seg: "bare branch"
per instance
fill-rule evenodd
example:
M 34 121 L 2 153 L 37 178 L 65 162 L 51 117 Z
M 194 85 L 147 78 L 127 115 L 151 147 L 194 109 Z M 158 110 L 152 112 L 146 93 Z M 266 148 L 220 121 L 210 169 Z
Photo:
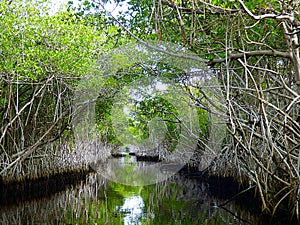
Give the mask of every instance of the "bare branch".
M 244 56 L 248 57 L 257 56 L 270 56 L 286 58 L 291 58 L 291 56 L 289 52 L 283 52 L 275 50 L 260 50 L 256 51 L 250 51 L 241 53 L 233 54 L 228 54 L 228 59 L 239 59 L 244 57 Z M 216 64 L 221 63 L 226 61 L 226 58 L 220 58 L 218 59 L 214 59 L 209 61 L 207 64 L 212 66 Z
M 283 14 L 279 15 L 274 13 L 269 13 L 261 15 L 254 15 L 246 6 L 242 0 L 238 0 L 241 5 L 248 15 L 250 15 L 253 19 L 258 20 L 260 20 L 266 18 L 270 18 L 282 20 L 287 19 L 291 21 L 292 23 L 295 19 L 294 16 L 286 14 L 282 15 Z

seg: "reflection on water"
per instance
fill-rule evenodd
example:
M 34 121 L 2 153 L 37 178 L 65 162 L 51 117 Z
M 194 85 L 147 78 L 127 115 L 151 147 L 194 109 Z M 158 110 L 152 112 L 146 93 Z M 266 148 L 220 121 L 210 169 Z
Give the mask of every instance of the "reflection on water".
M 101 162 L 95 163 L 91 165 L 91 168 L 98 173 L 110 180 L 116 182 L 121 183 L 127 185 L 136 186 L 140 186 L 152 184 L 163 181 L 178 172 L 183 166 L 182 164 L 178 163 L 157 162 L 141 161 L 137 161 L 136 156 L 127 155 L 127 156 L 118 158 L 112 157 L 106 159 L 105 163 Z
M 144 210 L 144 202 L 142 197 L 140 196 L 133 196 L 124 199 L 124 203 L 121 207 L 117 206 L 116 209 L 116 210 L 124 213 L 124 225 L 139 224 L 141 224 L 141 219 L 143 218 Z
M 0 224 L 97 224 L 126 225 L 147 224 L 152 225 L 173 224 L 267 224 L 252 210 L 246 209 L 244 205 L 236 201 L 232 201 L 225 205 L 225 208 L 215 207 L 226 201 L 229 197 L 216 197 L 211 195 L 212 184 L 203 183 L 197 179 L 188 178 L 182 175 L 177 174 L 160 183 L 141 187 L 137 186 L 128 186 L 109 181 L 98 174 L 90 174 L 87 178 L 78 185 L 71 187 L 64 191 L 54 194 L 50 197 L 21 202 L 11 205 L 6 205 L 2 203 L 0 206 Z M 225 187 L 219 187 L 218 192 L 225 192 L 229 189 Z M 279 221 L 274 221 L 278 224 L 283 224 Z M 247 204 L 251 206 L 251 200 Z

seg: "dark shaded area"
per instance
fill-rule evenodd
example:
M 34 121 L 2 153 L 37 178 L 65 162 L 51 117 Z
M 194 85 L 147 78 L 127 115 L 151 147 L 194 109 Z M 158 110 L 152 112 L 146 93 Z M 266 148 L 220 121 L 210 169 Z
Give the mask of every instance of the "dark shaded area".
M 233 201 L 245 208 L 251 213 L 257 215 L 261 220 L 259 224 L 263 225 L 286 224 L 284 225 L 300 224 L 295 215 L 291 215 L 291 212 L 285 208 L 279 208 L 275 215 L 273 216 L 267 213 L 262 213 L 262 203 L 256 192 L 255 187 L 250 187 L 244 184 L 240 184 L 235 178 L 231 177 L 226 177 L 212 176 L 206 171 L 203 172 L 198 170 L 199 169 L 195 167 L 185 166 L 178 173 L 190 179 L 197 179 L 197 180 L 208 184 L 209 188 L 209 194 L 218 198 L 219 199 L 224 199 L 224 203 L 211 207 L 219 207 L 227 211 L 226 207 L 227 203 Z
M 136 156 L 136 160 L 138 161 L 153 162 L 159 162 L 161 161 L 159 157 L 159 155 L 145 154 L 138 154 L 140 153 L 126 151 L 126 152 L 111 153 L 111 156 L 115 158 L 118 158 L 123 157 L 128 155 L 131 156 Z
M 136 157 L 137 161 L 142 161 L 155 162 L 159 162 L 160 160 L 158 155 L 142 155 L 136 154 Z
M 111 156 L 115 158 L 118 158 L 126 156 L 126 154 L 124 153 L 111 153 Z
M 254 186 L 249 188 L 249 186 L 239 184 L 234 178 L 230 177 L 207 176 L 205 179 L 209 185 L 209 192 L 212 196 L 216 196 L 220 199 L 229 199 L 219 206 L 226 210 L 226 206 L 227 202 L 231 201 L 235 201 L 240 205 L 244 207 L 253 214 L 259 215 L 261 219 L 261 225 L 285 224 L 300 224 L 295 215 L 291 215 L 291 211 L 287 209 L 288 207 L 288 203 L 286 203 L 286 208 L 284 208 L 284 205 L 277 210 L 275 215 L 272 216 L 270 213 L 262 213 L 262 203 Z
M 134 152 L 129 152 L 129 155 L 132 156 L 136 156 L 136 153 Z
M 0 184 L 0 206 L 5 206 L 19 203 L 32 200 L 49 197 L 54 194 L 65 190 L 71 186 L 75 185 L 79 183 L 84 180 L 85 180 L 86 176 L 90 171 L 84 170 L 79 170 L 77 171 L 73 171 L 56 174 L 50 177 L 44 177 L 33 180 L 28 179 L 22 182 L 3 183 L 2 181 Z

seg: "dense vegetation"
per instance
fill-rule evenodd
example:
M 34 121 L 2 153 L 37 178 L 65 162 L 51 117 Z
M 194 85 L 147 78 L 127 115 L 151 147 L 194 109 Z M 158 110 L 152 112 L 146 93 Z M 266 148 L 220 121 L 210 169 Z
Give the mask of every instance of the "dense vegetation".
M 298 1 L 247 1 L 156 0 L 128 0 L 126 9 L 116 17 L 102 9 L 105 1 L 84 1 L 80 7 L 70 5 L 68 10 L 50 16 L 44 4 L 33 1 L 1 1 L 0 6 L 0 43 L 1 47 L 0 58 L 0 111 L 1 127 L 0 140 L 1 156 L 0 175 L 22 177 L 41 164 L 57 154 L 57 148 L 49 149 L 50 142 L 62 143 L 73 140 L 71 123 L 74 118 L 73 100 L 86 78 L 89 88 L 94 87 L 97 91 L 95 127 L 102 142 L 119 143 L 118 138 L 112 128 L 111 110 L 120 90 L 140 78 L 147 77 L 168 79 L 180 85 L 192 105 L 196 107 L 200 125 L 198 132 L 200 159 L 202 151 L 201 146 L 208 146 L 213 160 L 209 168 L 209 173 L 224 176 L 233 176 L 242 183 L 255 187 L 262 204 L 262 211 L 273 213 L 280 207 L 299 215 L 299 141 L 300 137 L 299 112 L 300 63 L 299 47 L 300 14 Z M 184 124 L 178 125 L 176 110 L 161 97 L 129 102 L 131 115 L 118 115 L 121 122 L 123 116 L 130 122 L 127 131 L 137 138 L 142 139 L 149 136 L 147 124 L 152 119 L 158 116 L 167 123 L 167 143 L 177 144 L 180 132 Z M 227 132 L 224 141 L 212 143 L 204 139 L 216 134 L 210 134 L 213 124 L 207 119 L 213 117 L 226 122 Z M 191 82 L 191 68 L 201 68 L 203 72 L 196 74 L 209 83 Z M 204 74 L 209 74 L 217 79 L 217 83 L 211 83 Z M 95 80 L 89 79 L 93 74 L 102 75 Z M 115 5 L 126 1 L 116 0 Z M 222 144 L 222 151 L 215 150 Z
M 77 80 L 84 76 L 89 68 L 95 63 L 96 58 L 102 51 L 100 47 L 106 38 L 102 33 L 94 29 L 93 25 L 88 25 L 70 12 L 62 12 L 55 15 L 49 15 L 46 5 L 32 1 L 2 1 L 0 5 L 1 9 L 0 33 L 1 57 L 0 68 L 1 78 L 0 107 L 1 129 L 0 141 L 1 155 L 1 175 L 10 179 L 19 179 L 30 174 L 35 170 L 34 176 L 45 173 L 59 166 L 49 165 L 45 158 L 49 157 L 50 163 L 55 157 L 55 150 L 51 148 L 51 143 L 70 133 L 70 123 L 72 116 L 72 98 Z M 40 165 L 37 169 L 34 165 Z
M 214 69 L 219 79 L 226 105 L 226 111 L 223 117 L 227 124 L 228 136 L 222 152 L 211 166 L 211 172 L 225 176 L 234 176 L 255 187 L 262 203 L 262 210 L 274 213 L 283 202 L 289 202 L 289 209 L 298 215 L 299 175 L 299 165 L 298 161 L 299 147 L 299 108 L 298 104 L 299 90 L 299 43 L 298 39 L 300 26 L 299 19 L 299 3 L 295 1 L 286 2 L 278 1 L 269 1 L 263 2 L 257 1 L 245 2 L 241 0 L 237 1 L 167 1 L 129 1 L 129 10 L 123 19 L 129 18 L 129 23 L 119 23 L 138 42 L 143 43 L 153 49 L 157 49 L 149 43 L 148 39 L 158 39 L 161 43 L 168 42 L 179 43 L 186 48 L 196 53 L 197 57 L 187 55 L 187 58 L 204 63 Z M 196 102 L 198 106 L 208 110 L 212 107 L 206 104 L 216 101 L 208 101 L 207 96 L 196 96 L 190 94 L 191 98 Z M 166 54 L 177 54 L 171 51 Z

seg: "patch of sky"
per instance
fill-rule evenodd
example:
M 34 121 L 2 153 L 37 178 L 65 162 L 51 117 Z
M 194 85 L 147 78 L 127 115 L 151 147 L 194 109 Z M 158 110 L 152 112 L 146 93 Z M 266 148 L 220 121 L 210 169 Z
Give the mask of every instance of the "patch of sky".
M 75 8 L 77 7 L 85 1 L 83 0 L 49 0 L 45 3 L 49 8 L 49 14 L 52 15 L 60 11 L 66 10 L 69 4 L 72 4 Z M 98 1 L 94 4 L 96 4 L 99 6 L 100 10 L 104 10 L 106 11 L 113 16 L 116 17 L 122 12 L 126 11 L 128 8 L 127 1 L 126 1 L 122 3 L 116 3 L 113 1 L 107 1 L 105 4 L 104 1 Z M 98 11 L 94 8 L 91 8 L 90 11 L 91 13 Z

